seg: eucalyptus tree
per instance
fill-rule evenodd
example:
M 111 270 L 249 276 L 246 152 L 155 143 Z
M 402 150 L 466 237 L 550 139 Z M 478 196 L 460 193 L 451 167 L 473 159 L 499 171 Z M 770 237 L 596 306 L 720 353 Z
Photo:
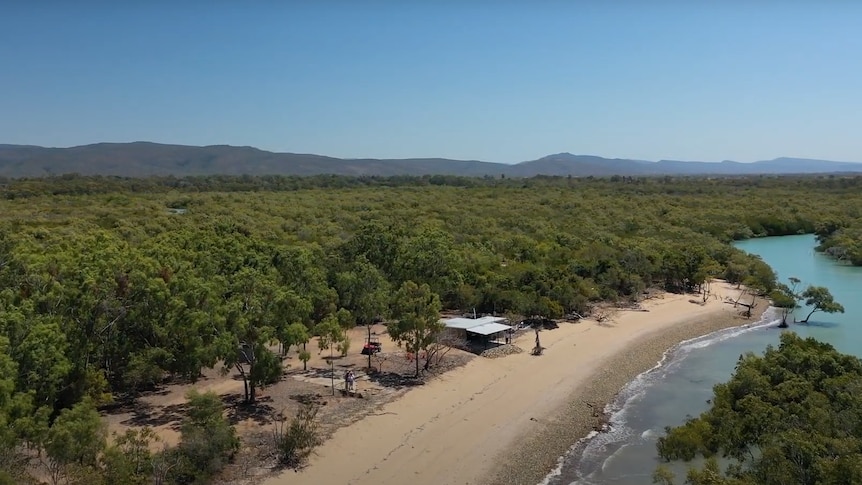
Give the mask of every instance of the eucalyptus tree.
M 226 293 L 224 329 L 220 339 L 221 353 L 226 368 L 232 367 L 243 377 L 245 402 L 253 403 L 256 398 L 256 390 L 260 387 L 275 382 L 281 376 L 281 363 L 265 345 L 274 337 L 278 322 L 283 321 L 288 303 L 287 292 L 278 284 L 275 272 L 266 267 L 260 268 L 245 267 L 240 269 L 232 278 Z
M 397 344 L 403 346 L 406 351 L 413 354 L 415 362 L 415 377 L 420 376 L 419 352 L 427 350 L 436 340 L 445 327 L 440 320 L 441 303 L 439 298 L 427 284 L 419 285 L 412 281 L 405 281 L 396 293 L 393 300 L 392 313 L 393 320 L 387 324 L 388 330 L 391 337 Z

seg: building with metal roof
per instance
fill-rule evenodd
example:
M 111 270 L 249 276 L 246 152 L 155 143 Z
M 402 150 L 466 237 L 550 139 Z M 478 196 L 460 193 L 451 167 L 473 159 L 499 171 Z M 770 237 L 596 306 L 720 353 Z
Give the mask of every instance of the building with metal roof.
M 511 331 L 513 327 L 503 324 L 507 319 L 500 317 L 486 316 L 479 318 L 462 318 L 462 317 L 440 320 L 445 325 L 447 330 L 452 336 L 469 341 L 481 341 L 486 348 L 489 342 L 497 341 L 500 337 L 500 334 Z

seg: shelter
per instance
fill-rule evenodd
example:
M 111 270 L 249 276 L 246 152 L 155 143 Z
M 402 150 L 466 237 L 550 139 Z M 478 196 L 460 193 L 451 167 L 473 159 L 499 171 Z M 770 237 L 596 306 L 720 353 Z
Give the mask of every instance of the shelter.
M 454 318 L 442 320 L 448 332 L 452 337 L 464 339 L 468 341 L 482 341 L 486 347 L 489 342 L 500 340 L 500 335 L 505 332 L 511 331 L 511 327 L 502 323 L 507 319 L 500 317 L 487 316 L 479 318 Z

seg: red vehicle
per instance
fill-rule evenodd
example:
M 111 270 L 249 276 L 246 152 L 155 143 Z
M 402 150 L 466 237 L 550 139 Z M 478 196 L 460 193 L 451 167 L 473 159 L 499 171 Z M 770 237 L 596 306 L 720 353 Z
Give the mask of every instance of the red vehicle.
M 364 355 L 370 355 L 375 354 L 381 352 L 382 348 L 380 341 L 377 337 L 369 337 L 368 341 L 365 343 L 361 352 Z

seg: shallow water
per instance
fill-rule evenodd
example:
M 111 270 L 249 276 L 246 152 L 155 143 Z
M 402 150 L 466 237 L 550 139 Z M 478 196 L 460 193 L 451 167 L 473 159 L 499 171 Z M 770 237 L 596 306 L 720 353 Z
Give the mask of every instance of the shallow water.
M 694 416 L 707 409 L 713 386 L 730 378 L 739 355 L 749 352 L 761 353 L 768 345 L 777 343 L 780 332 L 775 328 L 777 314 L 770 309 L 759 323 L 746 328 L 730 329 L 683 343 L 668 352 L 660 366 L 640 376 L 626 387 L 612 407 L 613 414 L 609 432 L 594 436 L 564 459 L 560 469 L 544 481 L 552 485 L 579 484 L 604 484 L 639 485 L 652 483 L 651 475 L 658 464 L 655 443 L 665 427 L 682 424 L 688 416 Z M 813 251 L 815 244 L 814 237 L 805 235 L 756 239 L 738 243 L 739 248 L 760 256 L 774 268 L 783 282 L 792 275 L 802 280 L 802 287 L 811 284 L 829 287 L 837 301 L 845 305 L 846 313 L 833 315 L 815 314 L 809 325 L 795 325 L 791 328 L 803 336 L 812 336 L 835 345 L 839 350 L 862 356 L 862 325 L 855 325 L 862 313 L 862 268 L 845 266 Z M 679 475 L 684 474 L 686 465 L 671 467 Z M 798 309 L 800 320 L 808 313 Z

